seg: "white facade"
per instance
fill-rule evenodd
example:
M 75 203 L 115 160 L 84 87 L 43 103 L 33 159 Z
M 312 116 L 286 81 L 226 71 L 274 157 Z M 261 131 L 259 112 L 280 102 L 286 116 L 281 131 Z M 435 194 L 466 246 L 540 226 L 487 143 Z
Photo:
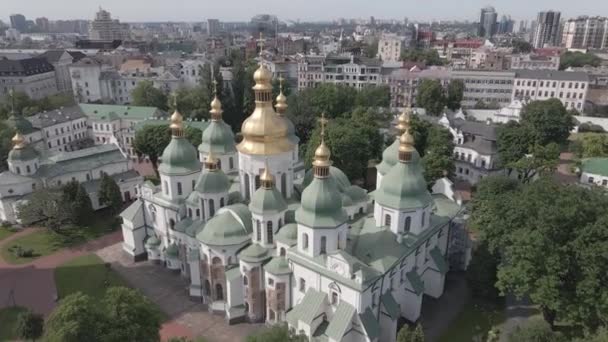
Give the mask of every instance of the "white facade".
M 383 34 L 380 39 L 378 43 L 378 56 L 382 61 L 384 67 L 399 67 L 402 63 L 399 58 L 401 58 L 402 46 L 404 39 L 396 35 L 390 34 Z
M 538 70 L 534 71 L 530 70 L 519 70 L 515 79 L 512 96 L 512 100 L 520 99 L 529 100 L 545 100 L 553 98 L 558 98 L 567 109 L 575 109 L 582 113 L 585 104 L 589 83 L 589 78 L 587 74 L 580 72 L 552 71 Z
M 381 75 L 381 68 L 380 61 L 375 59 L 370 59 L 356 58 L 353 56 L 330 56 L 308 55 L 306 56 L 300 56 L 298 64 L 298 88 L 299 90 L 315 86 L 320 83 L 327 83 L 340 84 L 360 89 L 369 85 L 380 85 L 382 80 Z

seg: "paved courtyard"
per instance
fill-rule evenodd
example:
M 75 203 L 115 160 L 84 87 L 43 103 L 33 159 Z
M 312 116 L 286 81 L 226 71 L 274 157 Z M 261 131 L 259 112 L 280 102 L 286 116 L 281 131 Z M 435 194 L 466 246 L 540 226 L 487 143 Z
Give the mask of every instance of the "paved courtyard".
M 192 301 L 187 294 L 187 281 L 179 275 L 159 266 L 146 262 L 133 263 L 121 250 L 121 244 L 118 243 L 100 250 L 96 253 L 105 261 L 112 263 L 112 267 L 132 286 L 141 290 L 146 296 L 159 305 L 162 310 L 169 315 L 170 319 L 165 325 L 161 334 L 163 338 L 174 336 L 202 337 L 211 342 L 225 342 L 242 341 L 247 336 L 264 325 L 244 323 L 229 326 L 222 316 L 210 314 L 201 303 Z

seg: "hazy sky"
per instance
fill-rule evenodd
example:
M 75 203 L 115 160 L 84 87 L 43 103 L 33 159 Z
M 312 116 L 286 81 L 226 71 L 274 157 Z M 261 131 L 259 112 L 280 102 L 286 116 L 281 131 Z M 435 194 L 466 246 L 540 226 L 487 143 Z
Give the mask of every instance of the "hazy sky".
M 516 19 L 532 19 L 537 11 L 551 9 L 560 10 L 565 18 L 582 14 L 608 16 L 608 0 L 505 0 L 499 1 L 477 0 L 288 0 L 108 0 L 0 0 L 0 19 L 6 22 L 11 13 L 22 13 L 29 19 L 44 16 L 50 19 L 91 19 L 100 5 L 122 21 L 198 21 L 208 18 L 218 18 L 222 20 L 247 20 L 256 14 L 263 13 L 276 14 L 280 19 L 303 20 L 323 20 L 341 18 L 368 18 L 371 14 L 377 18 L 386 18 L 401 19 L 406 16 L 412 20 L 451 19 L 461 19 L 478 20 L 480 8 L 489 5 L 495 6 L 499 16 L 507 14 Z

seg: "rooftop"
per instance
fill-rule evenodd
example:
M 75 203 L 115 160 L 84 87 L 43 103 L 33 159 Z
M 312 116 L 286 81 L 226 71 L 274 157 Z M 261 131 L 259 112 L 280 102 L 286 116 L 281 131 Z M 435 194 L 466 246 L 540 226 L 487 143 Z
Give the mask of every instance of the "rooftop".
M 577 81 L 588 82 L 589 78 L 588 74 L 583 72 L 557 71 L 555 70 L 515 70 L 516 78 L 531 79 L 551 80 L 562 81 Z
M 83 112 L 79 106 L 72 106 L 70 107 L 62 108 L 46 112 L 41 112 L 27 118 L 31 123 L 34 127 L 39 129 L 48 127 L 86 117 L 86 116 Z

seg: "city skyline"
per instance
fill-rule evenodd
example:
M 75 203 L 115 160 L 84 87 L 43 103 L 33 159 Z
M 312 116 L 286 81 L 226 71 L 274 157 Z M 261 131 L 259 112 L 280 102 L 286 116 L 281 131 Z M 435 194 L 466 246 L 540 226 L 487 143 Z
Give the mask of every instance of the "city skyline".
M 325 3 L 319 0 L 297 1 L 287 2 L 275 0 L 253 2 L 247 1 L 216 2 L 188 0 L 184 0 L 179 9 L 174 11 L 172 2 L 157 0 L 145 1 L 146 10 L 142 11 L 142 1 L 127 2 L 116 0 L 101 0 L 96 3 L 92 3 L 73 0 L 64 0 L 61 6 L 47 5 L 48 2 L 40 0 L 27 0 L 18 2 L 13 1 L 3 5 L 4 14 L 0 19 L 7 23 L 11 14 L 20 13 L 32 20 L 38 17 L 46 17 L 52 20 L 73 19 L 92 19 L 96 11 L 101 7 L 111 12 L 114 17 L 126 22 L 167 21 L 201 21 L 208 18 L 216 18 L 226 21 L 247 21 L 255 14 L 267 13 L 276 15 L 283 20 L 320 21 L 334 20 L 340 18 L 368 18 L 373 15 L 377 19 L 395 19 L 400 20 L 407 16 L 410 20 L 428 21 L 433 20 L 461 20 L 478 21 L 481 7 L 490 6 L 495 7 L 498 15 L 510 15 L 517 20 L 527 20 L 534 19 L 539 11 L 554 10 L 562 12 L 562 18 L 568 18 L 583 15 L 608 15 L 608 3 L 595 0 L 582 0 L 578 2 L 541 0 L 532 3 L 522 0 L 515 0 L 508 3 L 496 1 L 474 0 L 464 4 L 444 0 L 430 2 L 426 7 L 417 2 L 411 1 L 383 0 L 380 7 L 378 3 L 359 0 L 332 0 L 332 9 L 318 11 L 322 7 L 327 7 Z

